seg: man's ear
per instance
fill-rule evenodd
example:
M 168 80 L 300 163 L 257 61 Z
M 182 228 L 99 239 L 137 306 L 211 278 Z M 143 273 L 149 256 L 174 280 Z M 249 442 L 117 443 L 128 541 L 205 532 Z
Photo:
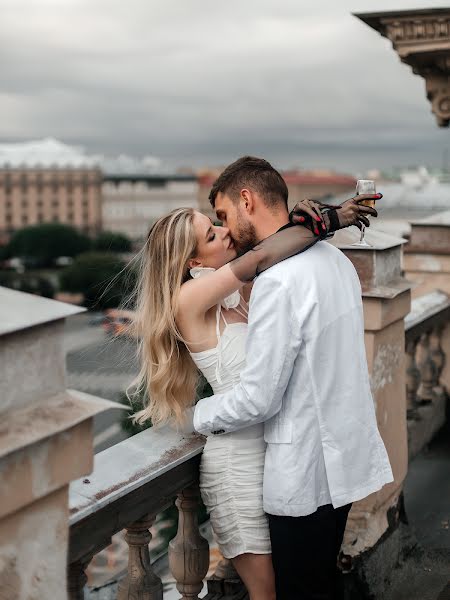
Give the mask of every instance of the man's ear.
M 191 269 L 198 267 L 202 267 L 203 266 L 201 261 L 195 258 L 192 258 L 188 260 L 188 268 Z
M 253 214 L 255 207 L 255 198 L 254 193 L 250 190 L 246 188 L 241 190 L 240 195 L 241 205 L 244 211 L 249 215 Z

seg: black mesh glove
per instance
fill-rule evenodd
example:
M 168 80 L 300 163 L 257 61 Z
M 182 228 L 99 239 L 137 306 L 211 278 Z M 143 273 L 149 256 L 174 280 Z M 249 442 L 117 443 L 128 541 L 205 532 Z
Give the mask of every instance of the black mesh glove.
M 311 216 L 311 204 L 315 205 L 313 208 L 315 214 L 320 210 L 326 225 L 328 233 L 354 225 L 361 229 L 362 224 L 368 227 L 370 223 L 367 217 L 369 215 L 375 217 L 379 216 L 376 209 L 361 203 L 381 199 L 383 194 L 362 194 L 349 199 L 340 205 L 331 205 L 316 201 L 313 202 L 306 199 L 296 204 L 290 215 L 290 221 L 293 223 L 301 223 L 308 227 L 314 226 Z
M 332 206 L 320 202 L 307 199 L 305 199 L 296 204 L 296 205 L 289 215 L 290 222 L 296 224 L 302 224 L 323 239 L 325 238 L 328 232 L 328 222 L 324 219 L 323 208 Z

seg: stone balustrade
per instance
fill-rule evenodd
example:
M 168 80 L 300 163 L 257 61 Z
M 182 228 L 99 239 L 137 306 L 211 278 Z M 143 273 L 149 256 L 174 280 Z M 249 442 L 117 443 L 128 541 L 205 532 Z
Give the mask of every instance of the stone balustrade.
M 70 485 L 70 530 L 68 588 L 70 600 L 83 600 L 86 580 L 85 570 L 93 555 L 108 545 L 112 535 L 126 528 L 125 539 L 129 547 L 128 575 L 119 582 L 117 600 L 145 599 L 150 600 L 163 600 L 162 581 L 152 569 L 148 547 L 151 537 L 149 530 L 154 522 L 156 515 L 172 503 L 174 496 L 179 512 L 178 533 L 169 545 L 169 565 L 182 599 L 197 599 L 203 586 L 203 580 L 208 570 L 209 554 L 208 542 L 200 535 L 196 517 L 198 505 L 198 466 L 204 442 L 202 436 L 183 436 L 166 429 L 158 431 L 147 430 L 106 450 L 95 457 L 95 465 L 93 474 Z M 447 382 L 442 378 L 446 355 L 443 348 L 450 340 L 450 299 L 443 292 L 435 292 L 413 301 L 411 311 L 405 320 L 406 380 L 408 415 L 409 458 L 418 453 L 444 423 Z M 236 578 L 229 580 L 221 564 L 222 573 L 208 581 L 209 594 L 205 598 L 242 598 L 244 593 L 241 583 Z
M 169 545 L 169 566 L 182 599 L 196 600 L 199 596 L 209 564 L 209 544 L 200 534 L 196 516 L 199 501 L 198 486 L 198 466 L 204 443 L 202 436 L 183 436 L 169 429 L 155 430 L 149 429 L 98 454 L 92 474 L 71 484 L 69 500 L 70 512 L 70 531 L 68 585 L 70 600 L 84 599 L 85 570 L 94 554 L 109 545 L 112 535 L 126 529 L 125 539 L 129 547 L 128 574 L 118 583 L 117 600 L 143 599 L 148 600 L 163 600 L 162 581 L 153 570 L 150 560 L 148 545 L 151 538 L 150 529 L 158 513 L 170 505 L 175 497 L 179 513 L 178 532 Z M 408 438 L 410 459 L 424 446 L 444 423 L 447 380 L 444 376 L 445 354 L 444 349 L 450 340 L 450 299 L 443 292 L 435 292 L 413 301 L 411 313 L 405 318 L 406 376 L 406 389 L 408 404 Z M 245 591 L 240 581 L 222 564 L 214 577 L 208 581 L 208 599 L 244 598 Z
M 447 353 L 450 349 L 450 298 L 443 292 L 435 291 L 413 300 L 412 309 L 405 319 L 406 384 L 408 428 L 408 447 L 410 459 L 416 455 L 432 438 L 445 422 L 447 393 L 449 383 L 447 371 L 444 371 Z
M 205 442 L 202 436 L 182 436 L 169 429 L 154 430 L 150 429 L 134 436 L 96 455 L 93 473 L 87 478 L 81 479 L 71 484 L 69 497 L 70 517 L 70 530 L 68 584 L 70 600 L 83 600 L 86 580 L 85 570 L 94 555 L 110 544 L 111 536 L 121 530 L 126 529 L 125 539 L 129 547 L 128 574 L 118 583 L 117 600 L 159 600 L 163 598 L 162 584 L 152 567 L 149 554 L 150 530 L 157 514 L 172 504 L 175 497 L 179 515 L 177 536 L 169 543 L 169 565 L 182 599 L 196 600 L 203 587 L 203 582 L 209 567 L 209 546 L 207 540 L 201 536 L 197 521 L 197 511 L 199 504 L 198 476 L 200 456 Z M 222 564 L 222 577 L 220 573 L 211 580 L 211 598 L 234 597 L 221 593 L 225 588 L 233 588 L 233 581 L 226 582 L 227 573 Z M 240 582 L 234 583 L 242 599 L 245 593 Z
M 409 457 L 414 456 L 431 438 L 445 419 L 445 390 L 448 385 L 445 358 L 450 338 L 446 330 L 450 319 L 450 301 L 445 293 L 435 292 L 413 302 L 411 313 L 409 285 L 402 277 L 400 262 L 402 241 L 383 234 L 368 232 L 372 248 L 364 250 L 349 245 L 354 240 L 346 233 L 336 237 L 335 242 L 352 260 L 361 279 L 364 303 L 366 347 L 372 386 L 380 429 L 393 466 L 395 481 L 367 499 L 356 503 L 350 517 L 343 547 L 344 556 L 353 563 L 387 536 L 388 524 L 399 511 L 400 495 Z M 97 455 L 93 474 L 70 485 L 69 591 L 71 600 L 84 598 L 85 570 L 94 554 L 109 545 L 112 535 L 125 528 L 125 539 L 129 547 L 128 574 L 119 582 L 117 599 L 162 599 L 162 582 L 152 568 L 149 554 L 150 528 L 157 514 L 173 503 L 174 497 L 179 512 L 178 533 L 169 545 L 169 566 L 182 599 L 195 599 L 199 597 L 209 562 L 208 542 L 200 535 L 196 517 L 198 502 L 198 468 L 204 442 L 202 436 L 183 436 L 166 429 L 145 431 Z M 208 599 L 245 598 L 245 589 L 227 564 L 222 564 L 208 583 Z

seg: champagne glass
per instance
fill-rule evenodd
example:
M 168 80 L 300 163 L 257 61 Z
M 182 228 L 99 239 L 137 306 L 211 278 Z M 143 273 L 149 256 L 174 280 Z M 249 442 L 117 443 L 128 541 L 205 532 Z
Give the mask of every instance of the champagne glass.
M 367 194 L 376 194 L 376 188 L 375 181 L 371 180 L 357 180 L 356 191 L 356 195 Z M 353 246 L 372 247 L 365 239 L 365 232 L 366 226 L 363 224 L 361 224 L 361 236 L 359 241 L 352 244 Z M 375 199 L 368 199 L 360 202 L 359 204 L 370 207 L 375 208 Z

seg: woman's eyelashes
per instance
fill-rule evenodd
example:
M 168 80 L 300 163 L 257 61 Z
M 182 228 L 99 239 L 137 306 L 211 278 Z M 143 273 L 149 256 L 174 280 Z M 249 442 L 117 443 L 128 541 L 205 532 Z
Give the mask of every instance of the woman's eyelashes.
M 212 240 L 213 242 L 216 236 L 216 234 L 212 234 L 212 235 L 209 240 L 211 242 Z

